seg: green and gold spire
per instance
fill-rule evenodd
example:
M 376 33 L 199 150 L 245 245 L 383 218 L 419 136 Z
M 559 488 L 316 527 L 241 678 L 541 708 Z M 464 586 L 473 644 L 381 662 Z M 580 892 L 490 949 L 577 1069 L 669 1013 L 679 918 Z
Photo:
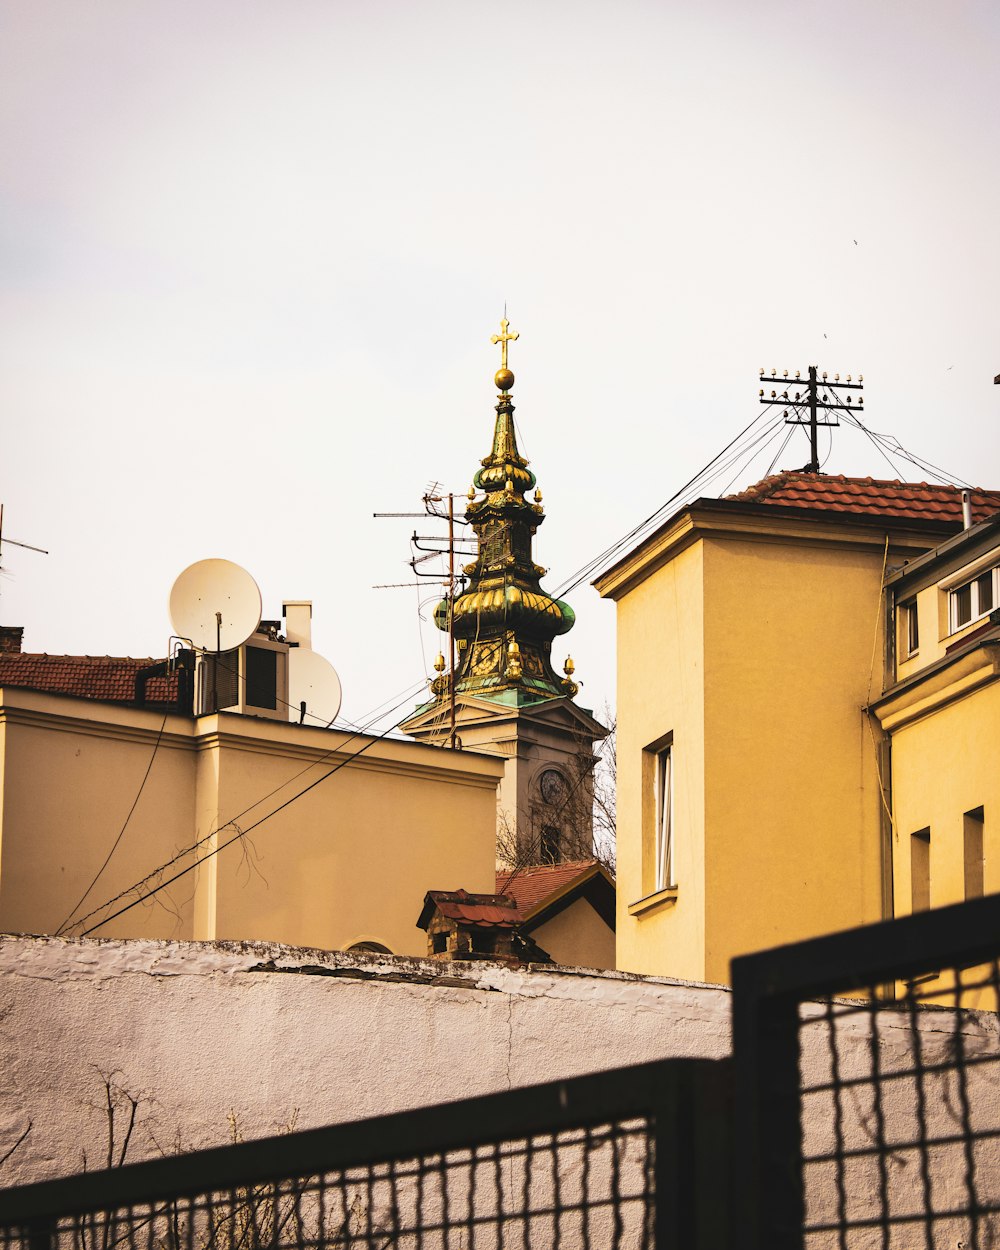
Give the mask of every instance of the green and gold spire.
M 455 690 L 519 706 L 528 703 L 577 693 L 568 663 L 566 679 L 558 677 L 551 665 L 552 640 L 573 627 L 575 616 L 569 605 L 546 594 L 539 583 L 546 570 L 532 562 L 532 538 L 544 518 L 540 491 L 535 490 L 533 503 L 524 497 L 537 481 L 518 449 L 510 393 L 515 381 L 507 361 L 507 345 L 518 338 L 504 317 L 499 335 L 492 336 L 492 343 L 501 345 L 501 367 L 495 375 L 498 398 L 492 448 L 474 477 L 466 516 L 478 538 L 478 557 L 463 570 L 469 579 L 468 589 L 454 602 L 453 625 L 457 648 Z M 443 632 L 448 630 L 448 603 L 444 600 L 435 610 L 435 623 Z M 448 678 L 442 675 L 432 684 L 437 695 L 447 694 Z

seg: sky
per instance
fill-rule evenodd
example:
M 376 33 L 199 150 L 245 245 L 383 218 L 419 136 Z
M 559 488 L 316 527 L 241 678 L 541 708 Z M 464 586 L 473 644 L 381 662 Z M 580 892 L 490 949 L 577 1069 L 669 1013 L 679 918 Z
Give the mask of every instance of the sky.
M 0 0 L 0 486 L 4 537 L 47 549 L 46 556 L 3 542 L 0 623 L 24 626 L 26 651 L 163 656 L 172 630 L 165 606 L 173 579 L 192 561 L 219 556 L 247 567 L 261 586 L 267 618 L 289 597 L 314 601 L 313 644 L 340 672 L 346 718 L 361 723 L 379 705 L 410 707 L 440 645 L 430 617 L 435 589 L 372 589 L 409 580 L 411 519 L 375 519 L 374 512 L 417 512 L 428 482 L 463 493 L 490 445 L 498 351 L 489 341 L 508 307 L 517 424 L 548 511 L 535 546 L 553 591 L 670 497 L 758 415 L 759 367 L 865 374 L 865 422 L 957 480 L 1000 487 L 1000 229 L 1000 10 L 992 1 L 666 0 L 384 3 L 362 0 Z M 585 581 L 569 596 L 579 623 L 553 653 L 572 652 L 585 707 L 614 704 L 614 609 Z M 844 426 L 823 436 L 824 472 L 919 479 L 926 476 Z M 717 495 L 809 459 L 801 430 L 702 492 Z

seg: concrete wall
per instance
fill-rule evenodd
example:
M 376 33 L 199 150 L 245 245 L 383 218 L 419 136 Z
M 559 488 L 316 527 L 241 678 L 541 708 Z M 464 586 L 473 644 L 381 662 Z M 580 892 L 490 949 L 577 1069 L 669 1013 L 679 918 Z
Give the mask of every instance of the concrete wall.
M 728 1050 L 729 992 L 721 988 L 536 967 L 516 971 L 494 964 L 443 965 L 432 961 L 340 954 L 267 945 L 6 938 L 0 943 L 0 1157 L 31 1121 L 33 1130 L 0 1173 L 0 1183 L 11 1184 L 76 1171 L 86 1150 L 89 1166 L 100 1166 L 108 1144 L 102 1072 L 143 1101 L 130 1159 L 154 1155 L 161 1149 L 202 1147 L 227 1142 L 231 1112 L 247 1138 L 276 1132 L 296 1115 L 299 1129 L 669 1056 L 722 1057 Z
M 0 938 L 0 1157 L 31 1123 L 31 1131 L 0 1171 L 2 1186 L 59 1175 L 105 1163 L 109 1133 L 104 1078 L 119 1101 L 115 1142 L 120 1149 L 127 1111 L 124 1092 L 140 1101 L 129 1159 L 225 1143 L 234 1132 L 248 1139 L 294 1126 L 306 1128 L 658 1058 L 724 1056 L 729 1050 L 730 991 L 717 987 L 608 973 L 532 968 L 514 971 L 496 964 L 442 965 L 420 960 L 353 956 L 267 945 Z M 919 1048 L 925 1063 L 948 1062 L 956 1049 L 955 1013 L 933 1009 L 916 1013 L 887 1010 L 879 1015 L 878 1053 L 882 1073 L 909 1069 Z M 914 1079 L 882 1083 L 886 1140 L 897 1144 L 886 1162 L 894 1212 L 921 1202 L 922 1173 L 914 1152 L 902 1145 L 918 1133 Z M 837 1104 L 828 1087 L 807 1099 L 802 1114 L 807 1150 L 832 1152 L 839 1126 L 847 1149 L 872 1145 L 873 1119 L 866 1088 L 850 1088 Z M 865 1013 L 850 1012 L 839 1017 L 840 1078 L 869 1077 L 873 1048 Z M 828 1022 L 822 1008 L 805 1007 L 801 1069 L 807 1082 L 824 1086 L 830 1077 Z M 961 1100 L 948 1073 L 928 1077 L 924 1084 L 926 1129 L 946 1137 L 958 1127 Z M 994 1063 L 967 1069 L 967 1094 L 978 1131 L 1000 1126 Z M 849 1164 L 847 1203 L 854 1217 L 876 1214 L 880 1179 L 874 1159 L 866 1153 Z M 960 1022 L 963 1049 L 968 1056 L 998 1055 L 997 1015 L 968 1011 Z M 962 1199 L 966 1159 L 961 1143 L 932 1154 L 933 1190 Z M 830 1165 L 813 1164 L 806 1178 L 811 1218 L 835 1215 L 836 1189 Z M 975 1147 L 982 1200 L 997 1200 L 998 1140 L 983 1139 Z M 956 1245 L 963 1231 L 957 1224 L 954 1236 L 934 1243 Z

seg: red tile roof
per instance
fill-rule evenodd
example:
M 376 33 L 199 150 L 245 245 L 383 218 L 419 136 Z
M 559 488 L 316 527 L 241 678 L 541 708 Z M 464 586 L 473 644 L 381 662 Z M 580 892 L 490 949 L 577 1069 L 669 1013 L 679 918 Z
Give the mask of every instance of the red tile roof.
M 513 899 L 502 895 L 471 894 L 461 889 L 453 892 L 441 891 L 430 891 L 426 893 L 424 908 L 417 923 L 422 928 L 427 928 L 432 910 L 437 909 L 442 916 L 464 924 L 489 928 L 514 928 L 518 922 L 517 909 Z
M 784 507 L 900 518 L 962 525 L 962 489 L 958 486 L 848 477 L 818 473 L 782 472 L 768 477 L 740 492 L 727 496 L 728 500 Z M 1000 510 L 1000 491 L 975 488 L 971 493 L 973 521 L 979 522 Z
M 124 657 L 61 656 L 44 654 L 16 653 L 0 655 L 0 686 L 28 688 L 38 691 L 66 694 L 80 698 L 129 704 L 134 701 L 136 674 L 142 669 L 161 662 L 155 659 Z M 176 702 L 178 694 L 176 673 L 166 677 L 153 677 L 146 685 L 146 700 L 150 703 Z
M 511 872 L 496 872 L 497 893 L 511 898 L 515 902 L 518 914 L 517 919 L 522 921 L 533 913 L 554 895 L 563 893 L 583 878 L 591 874 L 597 864 L 597 860 L 582 860 L 549 865 L 532 866 Z

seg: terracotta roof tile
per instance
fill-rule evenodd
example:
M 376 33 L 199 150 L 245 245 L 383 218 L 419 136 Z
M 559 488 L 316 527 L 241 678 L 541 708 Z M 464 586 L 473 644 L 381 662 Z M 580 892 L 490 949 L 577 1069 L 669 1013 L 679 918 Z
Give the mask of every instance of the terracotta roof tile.
M 440 891 L 429 891 L 425 897 L 425 906 L 419 924 L 425 928 L 430 907 L 435 908 L 445 917 L 462 923 L 480 927 L 497 927 L 514 928 L 518 922 L 517 909 L 513 899 L 501 895 L 471 894 L 462 889 L 454 892 Z
M 517 906 L 519 920 L 523 920 L 555 893 L 561 892 L 594 868 L 596 860 L 582 860 L 549 865 L 534 866 L 511 872 L 496 872 L 496 893 L 512 898 Z
M 730 500 L 774 506 L 930 521 L 960 525 L 962 521 L 962 488 L 955 486 L 922 482 L 918 483 L 798 472 L 783 472 L 768 477 L 738 493 L 726 496 Z M 971 493 L 973 521 L 979 522 L 1000 510 L 1000 491 L 975 488 Z
M 154 658 L 62 656 L 35 653 L 0 654 L 0 686 L 27 688 L 39 691 L 64 694 L 80 698 L 129 704 L 134 701 L 136 674 L 142 669 L 160 662 Z M 176 702 L 177 698 L 177 674 L 166 677 L 153 677 L 146 685 L 146 700 L 150 703 Z

